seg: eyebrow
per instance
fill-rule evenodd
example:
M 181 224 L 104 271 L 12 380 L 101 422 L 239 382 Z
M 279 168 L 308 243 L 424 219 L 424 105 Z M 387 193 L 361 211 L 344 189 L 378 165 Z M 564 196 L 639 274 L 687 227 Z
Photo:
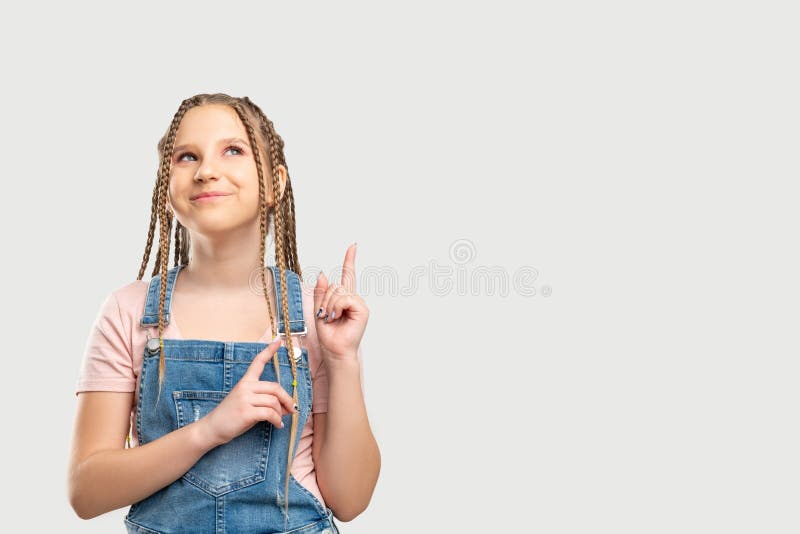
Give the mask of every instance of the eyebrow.
M 238 143 L 242 144 L 250 149 L 250 145 L 242 139 L 237 137 L 221 139 L 217 143 L 219 144 Z M 189 148 L 192 144 L 185 144 L 173 148 L 173 154 L 179 151 Z

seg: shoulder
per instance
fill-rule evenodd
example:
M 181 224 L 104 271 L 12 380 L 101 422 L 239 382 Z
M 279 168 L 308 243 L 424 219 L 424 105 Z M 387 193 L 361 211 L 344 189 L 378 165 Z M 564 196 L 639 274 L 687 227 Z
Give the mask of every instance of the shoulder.
M 131 317 L 140 316 L 143 311 L 149 285 L 149 280 L 135 280 L 124 285 L 117 287 L 111 291 L 106 300 L 112 300 L 118 308 L 119 314 L 123 317 Z
M 113 289 L 111 293 L 117 300 L 121 306 L 145 300 L 150 281 L 148 280 L 135 280 L 126 284 Z
M 149 281 L 136 280 L 114 288 L 108 292 L 98 311 L 94 322 L 96 327 L 108 335 L 113 330 L 127 333 L 130 338 L 130 333 L 144 309 Z

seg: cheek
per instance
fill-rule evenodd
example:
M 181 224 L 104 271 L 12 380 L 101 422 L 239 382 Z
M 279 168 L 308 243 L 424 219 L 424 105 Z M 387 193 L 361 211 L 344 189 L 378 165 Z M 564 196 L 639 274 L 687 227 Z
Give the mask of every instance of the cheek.
M 173 169 L 168 183 L 167 190 L 170 199 L 180 199 L 184 196 L 190 194 L 194 187 L 192 172 L 184 169 Z
M 253 161 L 251 161 L 248 165 L 238 169 L 235 174 L 235 178 L 241 194 L 249 197 L 254 196 L 257 200 L 260 196 L 258 171 Z M 263 178 L 265 198 L 270 194 L 269 188 L 270 183 L 266 169 L 262 169 L 263 173 Z
M 254 164 L 251 161 L 248 165 L 243 165 L 236 170 L 235 174 L 242 188 L 251 189 L 258 193 L 259 180 L 258 171 Z M 266 169 L 262 169 L 265 177 L 266 175 Z
M 247 212 L 252 212 L 257 213 L 260 202 L 259 190 L 255 184 L 250 187 L 239 189 L 239 200 L 240 202 Z
M 168 184 L 167 191 L 167 201 L 168 205 L 174 206 L 174 202 L 173 202 L 177 195 L 177 193 L 174 180 L 170 180 Z

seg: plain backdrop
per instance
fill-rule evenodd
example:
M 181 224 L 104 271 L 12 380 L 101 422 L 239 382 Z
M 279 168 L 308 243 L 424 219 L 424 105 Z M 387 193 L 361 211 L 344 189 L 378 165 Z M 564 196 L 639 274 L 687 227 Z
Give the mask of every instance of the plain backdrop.
M 3 273 L 2 462 L 6 527 L 21 532 L 122 532 L 126 507 L 83 522 L 66 499 L 67 460 L 76 404 L 75 385 L 90 326 L 108 292 L 136 279 L 144 248 L 157 163 L 156 145 L 183 98 L 205 91 L 249 97 L 262 107 L 282 137 L 295 194 L 300 262 L 308 276 L 339 270 L 347 245 L 357 240 L 358 289 L 372 311 L 363 343 L 367 411 L 383 457 L 380 479 L 369 508 L 351 523 L 339 523 L 343 533 L 455 532 L 625 533 L 798 532 L 798 266 L 798 15 L 791 1 L 614 2 L 309 2 L 280 5 L 272 2 L 30 3 L 6 7 L 0 25 L 3 71 L 2 183 Z

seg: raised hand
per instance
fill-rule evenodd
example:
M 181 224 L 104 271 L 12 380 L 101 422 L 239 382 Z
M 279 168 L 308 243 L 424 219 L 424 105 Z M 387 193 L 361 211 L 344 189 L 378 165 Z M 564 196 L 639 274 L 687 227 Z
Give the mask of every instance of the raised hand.
M 282 416 L 293 413 L 297 410 L 292 397 L 278 382 L 260 380 L 265 364 L 269 362 L 283 342 L 279 337 L 271 343 L 261 352 L 256 355 L 243 376 L 219 404 L 219 405 L 198 421 L 204 426 L 204 435 L 208 437 L 209 442 L 216 446 L 226 443 L 248 430 L 260 421 L 268 421 L 278 428 L 283 427 Z
M 323 358 L 329 358 L 341 360 L 357 357 L 357 351 L 368 321 L 369 311 L 364 301 L 356 292 L 355 260 L 356 244 L 348 246 L 343 263 L 341 283 L 329 283 L 324 273 L 320 273 L 314 292 L 316 330 Z

